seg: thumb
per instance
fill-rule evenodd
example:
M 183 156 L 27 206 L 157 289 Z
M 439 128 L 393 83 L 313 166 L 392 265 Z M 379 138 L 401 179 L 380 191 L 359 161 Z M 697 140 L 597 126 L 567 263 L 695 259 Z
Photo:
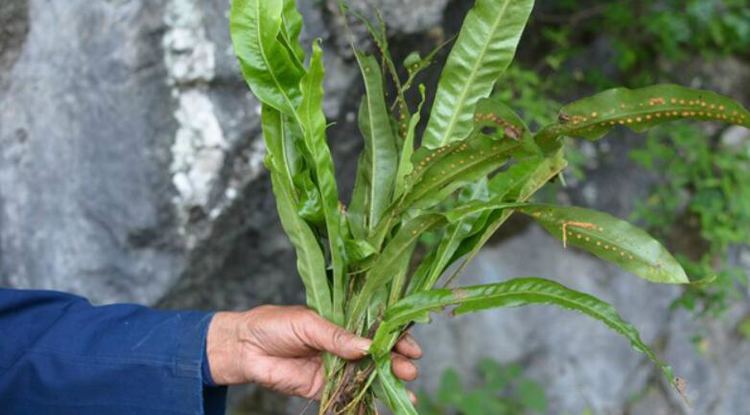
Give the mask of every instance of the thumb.
M 360 337 L 334 324 L 312 312 L 312 318 L 305 322 L 302 332 L 305 338 L 303 340 L 307 345 L 318 350 L 328 352 L 348 360 L 355 360 L 360 359 L 368 354 L 372 341 L 368 339 Z

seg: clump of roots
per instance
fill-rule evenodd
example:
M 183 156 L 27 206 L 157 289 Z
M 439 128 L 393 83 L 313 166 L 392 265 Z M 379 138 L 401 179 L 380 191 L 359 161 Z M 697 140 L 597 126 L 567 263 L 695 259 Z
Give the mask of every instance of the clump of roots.
M 371 388 L 371 384 L 374 377 L 374 363 L 369 360 L 361 362 L 347 362 L 334 378 L 322 399 L 319 415 L 372 415 L 377 414 L 374 396 Z

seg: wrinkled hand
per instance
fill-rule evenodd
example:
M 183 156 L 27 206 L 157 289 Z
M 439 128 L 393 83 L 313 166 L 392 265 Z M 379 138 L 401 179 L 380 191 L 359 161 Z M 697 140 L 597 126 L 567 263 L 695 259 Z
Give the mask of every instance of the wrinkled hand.
M 331 323 L 305 307 L 297 306 L 261 306 L 246 312 L 220 312 L 215 315 L 209 327 L 207 341 L 207 352 L 212 376 L 216 384 L 225 385 L 256 383 L 282 393 L 310 398 L 318 398 L 324 384 L 324 372 L 321 353 L 328 352 L 348 360 L 357 360 L 365 357 L 372 340 L 359 337 Z M 417 368 L 410 359 L 419 359 L 422 354 L 420 347 L 408 334 L 396 345 L 392 360 L 394 374 L 406 382 L 417 378 Z

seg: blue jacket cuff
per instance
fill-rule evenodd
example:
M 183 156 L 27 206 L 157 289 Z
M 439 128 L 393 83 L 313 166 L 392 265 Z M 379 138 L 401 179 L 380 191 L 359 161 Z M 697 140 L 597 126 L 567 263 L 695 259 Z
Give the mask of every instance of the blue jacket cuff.
M 206 336 L 213 313 L 187 311 L 162 311 L 136 305 L 122 304 L 94 307 L 82 298 L 53 292 L 0 289 L 0 355 L 0 413 L 54 413 L 58 415 L 116 415 L 133 413 L 211 415 L 223 414 L 225 409 L 226 387 L 214 387 L 206 357 Z

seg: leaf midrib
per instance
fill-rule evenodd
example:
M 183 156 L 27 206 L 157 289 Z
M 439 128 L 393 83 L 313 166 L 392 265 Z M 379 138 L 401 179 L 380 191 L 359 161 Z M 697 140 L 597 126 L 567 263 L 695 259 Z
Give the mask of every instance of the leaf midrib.
M 663 264 L 657 260 L 652 261 L 648 258 L 631 249 L 624 247 L 623 242 L 608 238 L 609 234 L 604 234 L 607 236 L 604 236 L 592 233 L 590 230 L 569 225 L 568 228 L 574 228 L 577 232 L 590 237 L 594 240 L 599 240 L 614 246 L 628 254 L 633 256 L 632 260 L 627 257 L 628 261 L 632 261 L 636 260 L 641 263 L 649 267 L 654 271 L 670 276 L 669 280 L 672 281 L 676 279 L 672 277 L 673 274 L 666 269 Z M 573 239 L 569 237 L 567 239 L 569 244 L 573 245 L 577 245 L 577 239 Z M 614 252 L 605 251 L 603 253 L 609 252 L 614 258 L 621 258 Z
M 464 173 L 468 170 L 489 161 L 494 157 L 496 157 L 502 153 L 509 150 L 501 148 L 496 151 L 488 150 L 486 157 L 478 156 L 474 162 L 467 162 L 452 170 L 456 174 L 451 174 L 431 183 L 428 182 L 423 191 L 414 194 L 414 196 L 411 203 L 418 201 L 423 197 L 437 188 L 441 188 L 444 184 L 454 182 L 454 178 Z M 429 169 L 436 167 L 433 165 L 426 169 L 425 169 L 421 181 L 415 184 L 415 187 L 426 180 L 425 176 Z M 444 157 L 439 161 L 444 161 L 448 157 Z M 450 179 L 446 179 L 447 176 Z
M 469 80 L 464 84 L 468 86 L 462 90 L 459 101 L 459 105 L 455 105 L 456 110 L 454 111 L 444 135 L 439 144 L 440 146 L 445 145 L 452 133 L 455 126 L 458 121 L 458 117 L 460 112 L 458 109 L 463 108 L 463 106 L 471 86 L 472 86 L 481 66 L 480 63 L 483 62 L 492 39 L 495 37 L 491 35 L 483 47 L 470 72 Z M 511 0 L 506 0 L 500 13 L 498 13 L 498 17 L 493 24 L 490 32 L 494 33 L 502 20 L 503 20 Z
M 603 314 L 578 301 L 574 300 L 554 294 L 546 293 L 530 290 L 515 291 L 495 294 L 482 298 L 470 298 L 463 300 L 454 300 L 443 303 L 439 305 L 423 307 L 419 307 L 416 311 L 410 312 L 403 317 L 398 319 L 400 325 L 407 317 L 411 320 L 426 312 L 428 313 L 434 309 L 455 305 L 460 307 L 468 304 L 497 299 L 504 297 L 531 295 L 536 295 L 545 297 L 565 303 L 565 302 L 579 305 L 580 309 L 593 310 L 594 315 L 599 316 L 602 321 L 610 320 Z M 383 324 L 393 325 L 394 323 L 385 320 Z M 571 292 L 581 296 L 586 294 Z M 528 304 L 541 304 L 536 302 L 531 302 Z M 559 302 L 554 303 L 559 305 Z M 622 322 L 618 326 L 623 324 Z
M 555 124 L 564 127 L 572 127 L 569 129 L 574 130 L 594 126 L 598 126 L 598 124 L 607 123 L 614 121 L 620 121 L 625 118 L 651 115 L 669 113 L 663 117 L 659 118 L 653 118 L 649 120 L 643 119 L 639 122 L 625 123 L 624 126 L 639 125 L 643 124 L 664 122 L 675 121 L 672 118 L 696 119 L 704 117 L 719 121 L 732 121 L 713 117 L 712 114 L 706 114 L 704 110 L 704 115 L 690 115 L 686 116 L 681 113 L 689 109 L 692 112 L 696 112 L 694 107 L 682 106 L 676 106 L 663 109 L 648 108 L 641 111 L 623 112 L 618 115 L 604 116 L 600 118 L 592 119 L 577 125 L 571 123 L 561 124 Z M 607 128 L 612 128 L 621 124 L 613 125 L 601 126 Z M 680 112 L 676 116 L 670 113 L 675 111 Z
M 368 118 L 370 137 L 367 138 L 370 142 L 371 172 L 371 183 L 369 187 L 370 199 L 367 221 L 368 219 L 368 229 L 371 230 L 374 226 L 376 220 L 375 215 L 375 204 L 376 196 L 375 175 L 378 171 L 378 166 L 377 162 L 378 158 L 376 154 L 374 143 L 375 132 L 373 118 L 373 106 L 370 81 L 367 79 L 366 74 L 362 74 L 365 78 L 366 97 L 368 112 Z
M 294 210 L 290 216 L 293 218 L 294 227 L 296 231 L 295 234 L 300 235 L 301 239 L 308 229 L 303 228 L 301 220 Z M 321 298 L 325 299 L 321 292 L 317 290 L 317 284 L 313 280 L 320 276 L 310 275 L 311 280 L 310 283 L 310 288 L 313 292 L 314 297 L 318 303 L 317 305 L 320 310 L 321 306 L 320 301 Z M 310 255 L 306 253 L 304 256 L 306 267 L 312 274 L 316 274 L 316 268 Z M 285 193 L 290 193 L 291 189 L 285 189 Z M 326 311 L 332 312 L 332 309 Z M 307 252 L 306 248 L 304 251 Z
M 266 54 L 265 46 L 263 43 L 262 39 L 261 27 L 263 19 L 260 18 L 261 14 L 260 0 L 255 0 L 254 2 L 256 6 L 256 16 L 258 16 L 258 20 L 256 26 L 256 34 L 260 48 L 261 55 L 268 69 L 268 72 L 281 95 L 283 96 L 293 115 L 301 128 L 304 125 L 301 121 L 301 119 L 292 102 L 285 90 L 280 83 Z

